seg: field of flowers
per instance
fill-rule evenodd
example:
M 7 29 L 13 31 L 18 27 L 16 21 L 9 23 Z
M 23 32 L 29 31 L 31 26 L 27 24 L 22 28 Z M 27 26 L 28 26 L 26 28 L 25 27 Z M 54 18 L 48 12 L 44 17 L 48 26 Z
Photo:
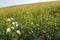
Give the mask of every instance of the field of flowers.
M 11 9 L 10 7 L 11 10 L 10 11 L 8 10 L 7 9 L 10 9 L 8 8 L 5 10 L 6 9 L 1 9 L 0 12 L 0 40 L 60 40 L 60 6 L 55 6 L 53 7 L 39 8 L 35 7 L 37 8 L 32 8 L 28 9 L 22 8 L 21 10 L 17 8 L 19 10 L 15 10 L 15 8 Z M 14 10 L 13 11 L 13 9 L 14 9 Z M 24 11 L 24 9 L 25 9 L 25 10 Z M 2 10 L 3 10 L 3 11 L 2 12 Z M 22 10 L 23 10 L 23 11 L 22 12 Z

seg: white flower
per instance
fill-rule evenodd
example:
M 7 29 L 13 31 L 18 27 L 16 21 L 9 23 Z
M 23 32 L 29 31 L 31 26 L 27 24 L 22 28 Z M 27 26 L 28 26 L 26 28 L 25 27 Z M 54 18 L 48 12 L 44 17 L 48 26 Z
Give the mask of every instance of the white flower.
M 13 26 L 15 23 L 16 22 L 12 22 Z
M 10 17 L 9 19 L 8 17 L 7 21 L 11 21 Z
M 21 33 L 19 30 L 15 31 L 18 32 L 16 33 L 20 35 Z
M 20 25 L 18 24 L 16 24 L 16 27 Z
M 17 31 L 17 33 L 21 31 L 17 30 L 16 33 Z
M 9 28 L 7 28 L 7 32 L 10 32 L 12 30 Z
M 11 20 L 14 20 L 14 18 L 11 18 Z
M 10 27 L 13 29 L 14 29 L 14 27 Z

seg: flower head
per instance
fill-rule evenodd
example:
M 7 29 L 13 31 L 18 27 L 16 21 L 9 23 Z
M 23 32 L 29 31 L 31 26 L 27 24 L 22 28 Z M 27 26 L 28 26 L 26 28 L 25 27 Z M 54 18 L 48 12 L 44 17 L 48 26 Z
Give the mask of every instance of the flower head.
M 17 32 L 16 30 L 17 34 L 21 35 L 21 33 L 18 29 Z
M 14 27 L 10 27 L 13 29 L 14 29 Z
M 11 18 L 11 20 L 14 20 L 14 18 Z
M 8 17 L 7 21 L 11 21 L 10 17 L 9 19 Z
M 10 32 L 12 30 L 9 28 L 7 28 L 7 32 Z
M 16 27 L 20 26 L 18 25 L 20 24 L 16 24 Z
M 46 34 L 42 33 L 41 38 L 44 39 L 45 39 L 45 35 Z
M 12 22 L 13 26 L 15 23 L 16 22 Z

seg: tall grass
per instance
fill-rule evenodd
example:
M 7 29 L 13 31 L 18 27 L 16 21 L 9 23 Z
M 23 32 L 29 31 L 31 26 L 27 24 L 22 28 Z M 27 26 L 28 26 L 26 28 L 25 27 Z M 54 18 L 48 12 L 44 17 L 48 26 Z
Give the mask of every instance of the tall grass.
M 31 8 L 27 7 L 29 8 L 19 8 L 21 7 L 17 8 L 12 7 L 14 8 L 12 8 L 0 9 L 0 40 L 60 40 L 60 6 L 56 6 L 50 7 L 52 6 L 48 7 L 49 6 L 45 7 L 39 7 L 35 6 Z M 43 36 L 45 37 L 43 38 L 42 39 L 42 34 L 45 34 Z M 15 20 L 10 19 L 12 18 Z M 15 23 L 16 21 L 17 23 L 18 24 Z M 14 26 L 13 27 L 13 28 L 10 27 Z M 10 20 L 12 21 L 9 21 Z M 13 23 L 13 24 L 12 25 L 12 23 Z M 16 26 L 17 25 L 19 26 Z M 8 30 L 10 31 L 7 31 Z M 17 30 L 18 30 L 18 31 L 17 32 Z

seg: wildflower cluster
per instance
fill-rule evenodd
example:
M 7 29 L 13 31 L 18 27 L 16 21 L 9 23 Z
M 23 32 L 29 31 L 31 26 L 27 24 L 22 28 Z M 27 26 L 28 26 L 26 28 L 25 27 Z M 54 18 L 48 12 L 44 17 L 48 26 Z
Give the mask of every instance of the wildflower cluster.
M 19 34 L 21 34 L 20 30 L 16 30 L 16 27 L 17 29 L 19 25 L 17 21 L 14 20 L 14 18 L 7 18 L 7 22 L 10 23 L 11 23 L 11 27 L 8 27 L 6 31 L 8 32 L 12 32 L 10 31 L 15 30 L 17 34 L 21 35 Z

